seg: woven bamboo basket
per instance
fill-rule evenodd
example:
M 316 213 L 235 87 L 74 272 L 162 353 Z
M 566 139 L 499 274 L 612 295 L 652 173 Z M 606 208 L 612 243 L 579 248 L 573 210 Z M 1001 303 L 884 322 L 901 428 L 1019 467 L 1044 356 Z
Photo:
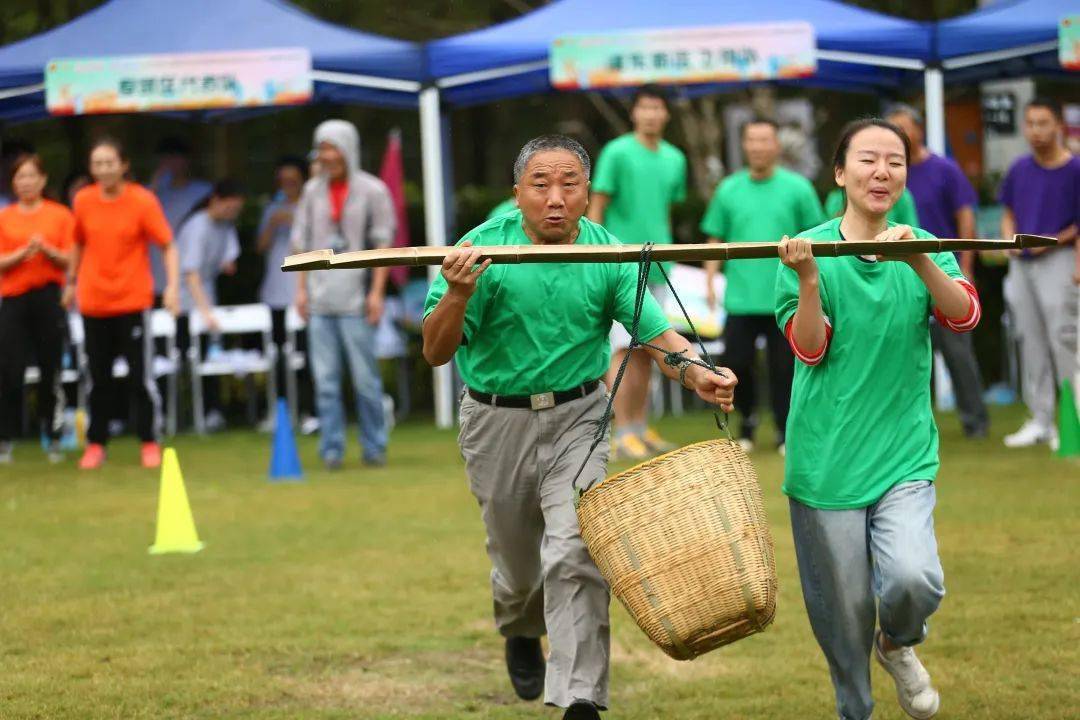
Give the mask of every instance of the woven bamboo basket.
M 618 598 L 646 635 L 671 657 L 684 661 L 767 628 L 775 615 L 777 587 L 773 543 L 766 521 L 757 476 L 745 452 L 733 441 L 724 438 L 687 446 L 612 476 L 581 495 L 577 510 L 581 532 L 596 564 Z

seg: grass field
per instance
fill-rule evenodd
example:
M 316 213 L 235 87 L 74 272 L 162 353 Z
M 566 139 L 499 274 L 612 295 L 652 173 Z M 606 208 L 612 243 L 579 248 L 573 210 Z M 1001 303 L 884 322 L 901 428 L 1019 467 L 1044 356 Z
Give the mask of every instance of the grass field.
M 314 439 L 300 441 L 308 481 L 295 484 L 267 484 L 269 437 L 245 432 L 175 442 L 205 551 L 193 556 L 151 556 L 158 477 L 137 467 L 134 442 L 116 442 L 106 471 L 88 474 L 46 465 L 35 447 L 19 447 L 16 465 L 0 471 L 0 718 L 558 718 L 556 710 L 515 700 L 502 668 L 502 646 L 492 627 L 482 529 L 452 434 L 414 423 L 394 430 L 388 468 L 363 470 L 354 456 L 344 472 L 329 474 L 316 464 Z M 978 442 L 963 441 L 954 415 L 941 418 L 944 451 L 936 522 L 949 591 L 921 654 L 943 694 L 942 718 L 1076 718 L 1080 712 L 1080 569 L 1080 465 L 1052 458 L 1045 448 L 1006 452 L 999 437 L 1020 423 L 1018 409 L 995 410 L 993 438 Z M 675 663 L 653 648 L 617 604 L 613 608 L 612 709 L 605 718 L 793 719 L 835 717 L 826 666 L 811 636 L 799 590 L 785 501 L 779 491 L 782 460 L 769 451 L 755 454 L 776 544 L 781 597 L 776 622 L 768 631 L 688 663 Z M 682 443 L 716 434 L 708 415 L 663 421 L 664 433 Z M 876 720 L 901 719 L 888 678 L 875 666 Z

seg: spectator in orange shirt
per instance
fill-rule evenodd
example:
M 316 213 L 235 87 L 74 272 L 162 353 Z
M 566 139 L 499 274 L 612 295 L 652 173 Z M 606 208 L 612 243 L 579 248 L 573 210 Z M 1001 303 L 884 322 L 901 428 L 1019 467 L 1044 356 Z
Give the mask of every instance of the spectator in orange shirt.
M 26 366 L 33 360 L 40 372 L 37 412 L 41 431 L 50 438 L 47 451 L 51 462 L 62 460 L 59 442 L 61 428 L 55 406 L 61 396 L 60 373 L 67 319 L 59 302 L 74 239 L 74 217 L 66 207 L 42 196 L 48 178 L 39 155 L 31 154 L 19 157 L 12 163 L 10 181 L 16 202 L 0 210 L 0 339 L 0 421 L 0 464 L 10 463 L 21 407 Z
M 91 381 L 88 444 L 78 467 L 91 470 L 104 464 L 113 384 L 113 360 L 122 355 L 128 366 L 132 389 L 135 395 L 137 432 L 142 442 L 141 460 L 144 467 L 159 467 L 162 453 L 158 440 L 162 405 L 152 373 L 153 348 L 148 315 L 153 304 L 153 284 L 149 253 L 151 242 L 161 247 L 168 276 L 162 305 L 175 315 L 179 307 L 179 263 L 170 228 L 157 198 L 147 188 L 126 179 L 130 165 L 119 142 L 102 138 L 90 148 L 90 172 L 96 183 L 80 190 L 75 197 L 76 242 L 64 304 L 69 304 L 74 296 L 84 320 L 86 352 Z

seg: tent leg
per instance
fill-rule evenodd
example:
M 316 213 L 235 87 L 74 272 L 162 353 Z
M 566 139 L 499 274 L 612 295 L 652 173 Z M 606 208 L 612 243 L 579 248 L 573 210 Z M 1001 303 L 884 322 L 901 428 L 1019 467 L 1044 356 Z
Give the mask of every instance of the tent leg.
M 419 103 L 423 174 L 423 187 L 426 240 L 428 246 L 446 246 L 446 211 L 443 166 L 441 115 L 439 89 L 432 86 L 420 91 Z M 435 414 L 437 428 L 450 428 L 454 424 L 453 401 L 453 377 L 450 363 L 434 369 Z M 428 269 L 430 282 L 436 278 L 440 269 L 434 265 Z
M 938 67 L 928 67 L 924 72 L 924 79 L 926 115 L 926 144 L 930 151 L 943 157 L 946 153 L 945 110 L 943 71 Z

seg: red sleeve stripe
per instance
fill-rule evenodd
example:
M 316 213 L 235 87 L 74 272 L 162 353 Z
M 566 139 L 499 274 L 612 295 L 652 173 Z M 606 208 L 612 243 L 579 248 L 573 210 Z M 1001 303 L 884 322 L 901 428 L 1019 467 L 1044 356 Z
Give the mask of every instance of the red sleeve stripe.
M 793 329 L 793 318 L 789 320 L 785 327 L 785 335 L 796 358 L 805 364 L 811 366 L 819 364 L 823 359 L 828 348 L 833 332 L 831 323 L 827 317 L 824 318 L 826 336 L 824 344 L 817 352 L 811 353 L 806 352 L 799 348 L 794 338 Z
M 968 310 L 963 318 L 946 318 L 936 306 L 933 311 L 935 317 L 942 326 L 959 333 L 968 332 L 975 328 L 981 319 L 981 305 L 976 288 L 966 279 L 955 280 L 963 287 L 968 294 L 970 301 Z

